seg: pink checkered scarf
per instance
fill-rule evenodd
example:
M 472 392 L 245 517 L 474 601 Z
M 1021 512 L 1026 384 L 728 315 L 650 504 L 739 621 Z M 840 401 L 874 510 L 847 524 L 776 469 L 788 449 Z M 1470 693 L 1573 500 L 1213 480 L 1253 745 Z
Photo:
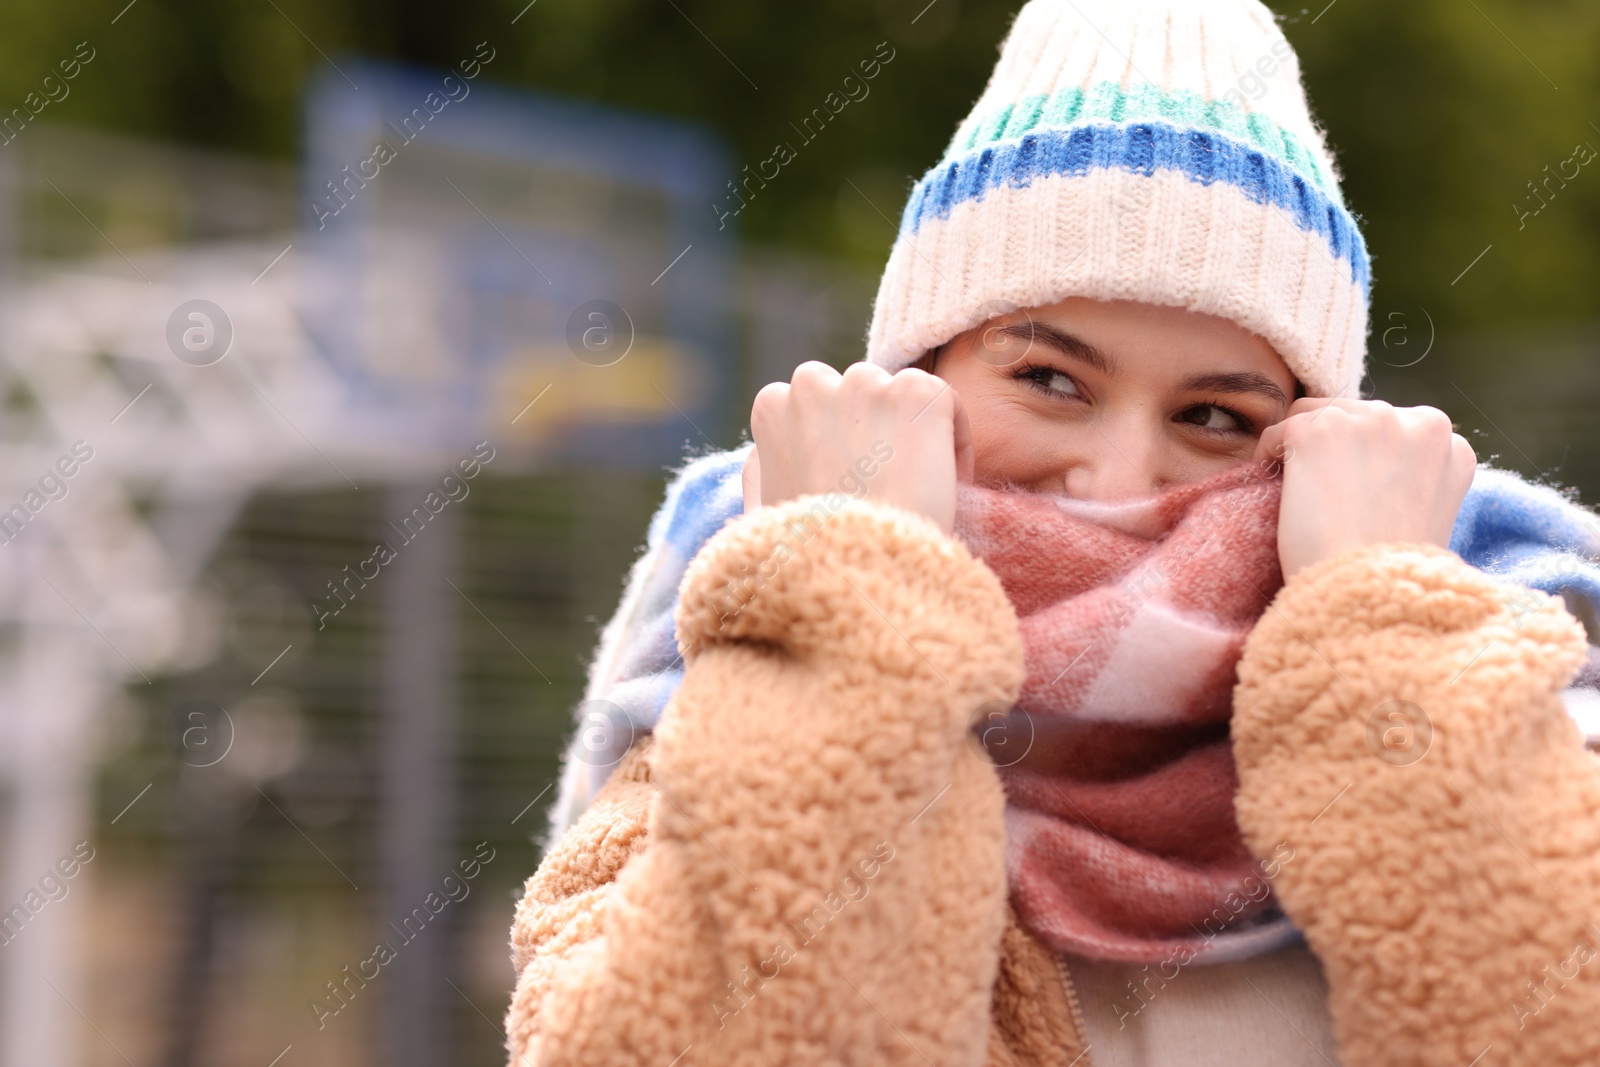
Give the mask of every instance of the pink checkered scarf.
M 1043 942 L 1059 951 L 1138 964 L 1196 957 L 1214 963 L 1263 952 L 1291 940 L 1296 932 L 1276 905 L 1262 867 L 1244 847 L 1232 807 L 1238 784 L 1228 733 L 1235 670 L 1244 639 L 1282 583 L 1275 536 L 1282 477 L 1248 463 L 1144 499 L 1114 506 L 1022 491 L 962 486 L 954 533 L 997 574 L 1018 613 L 1026 654 L 1027 676 L 1015 709 L 982 731 L 1007 793 L 1007 866 L 1012 899 L 1021 919 Z

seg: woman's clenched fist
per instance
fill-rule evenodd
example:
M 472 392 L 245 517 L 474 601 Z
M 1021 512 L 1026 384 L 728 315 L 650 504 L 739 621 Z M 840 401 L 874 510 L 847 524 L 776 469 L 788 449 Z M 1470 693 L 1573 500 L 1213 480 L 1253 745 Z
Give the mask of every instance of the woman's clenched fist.
M 971 435 L 957 394 L 942 379 L 912 367 L 893 374 L 864 361 L 851 364 L 842 374 L 822 362 L 809 361 L 796 368 L 789 383 L 771 383 L 758 392 L 751 411 L 751 430 L 755 445 L 745 466 L 745 511 L 811 494 L 836 491 L 846 484 L 858 495 L 926 515 L 949 534 L 954 520 L 957 481 L 972 479 Z
M 1285 580 L 1302 568 L 1350 548 L 1385 542 L 1423 542 L 1447 548 L 1460 507 L 1472 482 L 1477 456 L 1443 411 L 1429 406 L 1396 407 L 1384 401 L 1341 398 L 1300 398 L 1290 406 L 1287 417 L 1263 430 L 1254 456 L 1258 460 L 1283 459 L 1283 491 L 1279 522 L 1279 553 Z

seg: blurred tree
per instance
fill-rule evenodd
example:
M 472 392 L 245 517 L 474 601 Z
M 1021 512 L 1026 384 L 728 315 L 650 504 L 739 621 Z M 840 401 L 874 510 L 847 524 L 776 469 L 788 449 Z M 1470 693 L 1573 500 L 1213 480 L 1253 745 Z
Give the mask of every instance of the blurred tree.
M 1386 310 L 1427 306 L 1441 323 L 1458 329 L 1600 316 L 1600 167 L 1582 167 L 1570 182 L 1554 181 L 1548 210 L 1520 221 L 1515 207 L 1537 212 L 1542 204 L 1528 184 L 1542 182 L 1583 143 L 1600 153 L 1600 7 L 1588 0 L 1549 0 L 1516 4 L 1499 0 L 1427 0 L 1404 4 L 1343 0 L 1320 13 L 1294 8 L 1285 29 L 1303 58 L 1314 106 L 1340 156 L 1349 202 L 1363 215 L 1374 258 L 1376 324 Z
M 39 120 L 90 124 L 285 158 L 298 152 L 297 90 L 308 72 L 350 51 L 446 67 L 486 40 L 499 52 L 489 78 L 705 122 L 727 133 L 742 163 L 759 164 L 785 139 L 800 150 L 737 220 L 747 237 L 853 258 L 870 271 L 885 257 L 908 185 L 932 162 L 982 87 L 1017 0 L 827 0 L 809 5 L 693 0 L 474 0 L 449 5 L 400 0 L 97 0 L 82 7 L 10 0 L 7 32 L 0 40 L 0 109 L 18 106 L 83 40 L 97 56 Z M 1375 310 L 1427 307 L 1442 328 L 1454 330 L 1600 317 L 1600 168 L 1583 166 L 1535 217 L 1518 218 L 1539 204 L 1529 183 L 1544 183 L 1583 143 L 1600 150 L 1600 12 L 1593 0 L 1417 0 L 1404 4 L 1341 0 L 1312 10 L 1274 0 L 1288 35 L 1302 55 L 1313 102 L 1338 152 L 1352 206 L 1365 220 L 1378 285 Z M 812 141 L 799 146 L 795 126 L 886 40 L 894 54 L 860 102 L 852 103 Z

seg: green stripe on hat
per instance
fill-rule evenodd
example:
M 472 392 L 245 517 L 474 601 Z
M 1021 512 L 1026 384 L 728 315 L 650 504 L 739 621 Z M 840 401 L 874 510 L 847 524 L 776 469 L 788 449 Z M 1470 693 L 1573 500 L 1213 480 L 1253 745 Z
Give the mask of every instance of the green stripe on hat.
M 1148 83 L 1138 83 L 1125 90 L 1114 82 L 1099 82 L 1086 91 L 1072 86 L 1048 95 L 1035 95 L 983 115 L 973 114 L 961 125 L 942 159 L 941 164 L 996 142 L 1018 139 L 1035 129 L 1093 122 L 1121 124 L 1155 120 L 1216 132 L 1258 149 L 1311 179 L 1320 190 L 1341 207 L 1345 206 L 1339 185 L 1296 136 L 1260 112 L 1248 111 L 1226 99 L 1207 100 L 1191 90 L 1165 90 Z

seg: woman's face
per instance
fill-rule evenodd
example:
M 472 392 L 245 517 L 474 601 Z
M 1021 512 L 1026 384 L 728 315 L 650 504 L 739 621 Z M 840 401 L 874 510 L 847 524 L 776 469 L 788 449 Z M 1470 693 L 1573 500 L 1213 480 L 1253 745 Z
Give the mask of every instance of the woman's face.
M 954 387 L 971 422 L 976 481 L 984 485 L 1011 484 L 1081 499 L 1111 501 L 1147 496 L 1169 486 L 1196 481 L 1250 459 L 1262 429 L 1284 418 L 1297 390 L 1293 373 L 1266 341 L 1228 320 L 1178 309 L 1124 301 L 1104 302 L 1074 297 L 1057 304 L 1003 315 L 956 337 L 939 350 L 931 370 Z

